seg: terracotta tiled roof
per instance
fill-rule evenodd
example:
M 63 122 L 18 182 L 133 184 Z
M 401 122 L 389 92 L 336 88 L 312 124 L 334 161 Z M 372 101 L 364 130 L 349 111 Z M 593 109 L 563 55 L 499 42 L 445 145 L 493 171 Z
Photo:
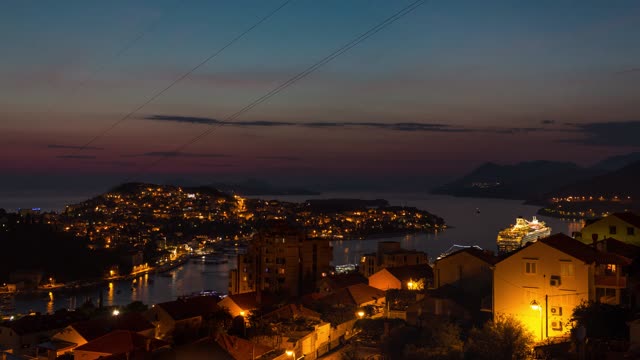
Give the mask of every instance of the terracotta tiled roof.
M 566 235 L 559 233 L 539 240 L 541 242 L 567 254 L 583 261 L 586 263 L 607 263 L 627 265 L 630 263 L 629 259 L 613 253 L 607 253 L 599 251 L 590 246 L 585 244 Z
M 218 310 L 217 304 L 219 300 L 217 297 L 211 296 L 200 296 L 188 298 L 180 299 L 173 301 L 162 303 L 156 305 L 163 309 L 175 320 L 181 320 L 191 318 L 198 316 L 205 316 Z
M 65 328 L 67 326 L 72 323 L 87 317 L 79 312 L 61 311 L 51 315 L 45 315 L 25 316 L 15 320 L 2 323 L 3 326 L 10 328 L 16 333 L 21 335 Z
M 614 216 L 635 227 L 640 228 L 640 216 L 634 213 L 630 212 L 623 212 L 619 213 L 615 213 L 609 216 Z
M 299 304 L 289 304 L 264 315 L 263 318 L 273 321 L 280 320 L 293 320 L 299 318 L 303 318 L 320 320 L 321 314 L 307 308 Z
M 229 295 L 227 296 L 238 306 L 244 310 L 251 310 L 259 308 L 260 306 L 257 301 L 257 292 L 250 292 L 248 293 Z
M 327 279 L 332 285 L 332 289 L 338 289 L 342 288 L 361 283 L 366 285 L 368 282 L 367 278 L 361 274 L 357 272 L 353 272 L 346 274 L 341 274 L 329 276 Z
M 216 339 L 218 345 L 236 360 L 250 360 L 258 358 L 265 354 L 274 350 L 274 349 L 264 345 L 254 343 L 248 340 L 225 334 L 219 334 Z
M 635 245 L 630 244 L 617 240 L 613 238 L 607 238 L 597 242 L 596 245 L 599 250 L 612 253 L 626 257 L 631 259 L 640 256 L 640 247 Z
M 333 305 L 346 304 L 358 306 L 376 299 L 381 299 L 385 297 L 385 293 L 384 291 L 365 284 L 357 284 L 339 290 L 321 299 L 320 301 Z
M 433 279 L 433 271 L 431 267 L 427 264 L 420 265 L 414 265 L 397 267 L 387 268 L 385 269 L 388 271 L 394 276 L 402 282 L 404 282 L 410 279 L 417 280 L 422 279 L 426 279 L 428 280 Z
M 106 334 L 114 330 L 128 330 L 138 332 L 153 329 L 155 327 L 140 314 L 136 313 L 125 313 L 118 316 L 84 321 L 75 323 L 70 326 L 80 334 L 85 340 L 90 341 Z
M 158 339 L 149 338 L 131 331 L 121 330 L 116 330 L 76 348 L 75 351 L 84 351 L 111 354 L 123 354 L 135 351 L 139 351 L 154 350 L 169 344 Z
M 443 258 L 436 261 L 437 262 L 442 260 L 456 255 L 457 254 L 466 253 L 475 257 L 487 263 L 488 264 L 493 265 L 499 261 L 499 257 L 495 256 L 492 252 L 485 250 L 481 250 L 474 247 L 469 247 L 457 251 L 450 254 Z

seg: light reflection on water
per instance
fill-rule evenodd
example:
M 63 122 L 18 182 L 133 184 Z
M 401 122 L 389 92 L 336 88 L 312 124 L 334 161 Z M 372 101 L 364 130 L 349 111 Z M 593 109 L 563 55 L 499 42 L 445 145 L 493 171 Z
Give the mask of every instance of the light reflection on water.
M 499 230 L 515 222 L 516 216 L 523 216 L 529 219 L 536 214 L 537 207 L 523 204 L 519 201 L 507 200 L 462 198 L 425 194 L 325 194 L 320 198 L 333 198 L 337 197 L 370 199 L 385 198 L 393 205 L 412 206 L 420 208 L 443 217 L 451 228 L 435 233 L 422 233 L 365 240 L 341 240 L 332 242 L 334 265 L 356 263 L 362 254 L 376 251 L 378 242 L 388 240 L 399 241 L 403 248 L 424 251 L 433 259 L 454 244 L 467 245 L 477 245 L 490 250 L 496 251 L 495 239 Z M 173 300 L 179 296 L 186 295 L 206 290 L 213 290 L 223 293 L 227 291 L 229 270 L 235 267 L 235 256 L 229 256 L 226 264 L 210 264 L 194 259 L 182 266 L 163 274 L 153 274 L 136 278 L 134 283 L 132 280 L 106 283 L 99 288 L 60 292 L 55 293 L 52 301 L 46 294 L 34 296 L 20 296 L 14 303 L 17 313 L 24 313 L 30 310 L 47 312 L 75 305 L 79 306 L 85 301 L 90 299 L 96 305 L 102 291 L 103 305 L 125 305 L 135 301 L 140 301 L 148 305 Z M 582 221 L 565 221 L 553 218 L 538 217 L 552 227 L 552 233 L 562 232 L 568 235 L 582 228 Z M 303 201 L 311 197 L 281 196 L 274 198 L 285 201 Z

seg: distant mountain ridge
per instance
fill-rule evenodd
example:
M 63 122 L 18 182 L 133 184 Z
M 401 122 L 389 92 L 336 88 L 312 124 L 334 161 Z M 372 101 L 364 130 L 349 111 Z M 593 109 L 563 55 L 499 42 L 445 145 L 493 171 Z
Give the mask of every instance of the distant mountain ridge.
M 573 163 L 565 162 L 542 161 L 521 162 L 514 165 L 500 165 L 492 163 L 485 163 L 460 179 L 442 186 L 433 190 L 434 193 L 458 196 L 502 198 L 511 199 L 529 199 L 541 196 L 560 186 L 600 174 L 600 171 L 582 168 Z
M 551 197 L 571 193 L 585 193 L 586 189 L 591 193 L 627 189 L 631 191 L 634 181 L 630 180 L 623 184 L 624 180 L 614 178 L 627 177 L 637 180 L 634 170 L 634 164 L 640 164 L 640 153 L 633 153 L 625 155 L 610 157 L 586 168 L 570 162 L 540 161 L 523 162 L 512 165 L 500 165 L 489 162 L 482 165 L 461 178 L 432 190 L 433 193 L 467 197 L 483 197 L 527 200 L 534 203 L 543 202 Z
M 546 195 L 549 197 L 559 197 L 585 195 L 601 196 L 608 198 L 615 196 L 629 196 L 636 199 L 640 198 L 640 160 L 628 165 L 622 168 L 602 175 L 572 183 L 554 190 Z

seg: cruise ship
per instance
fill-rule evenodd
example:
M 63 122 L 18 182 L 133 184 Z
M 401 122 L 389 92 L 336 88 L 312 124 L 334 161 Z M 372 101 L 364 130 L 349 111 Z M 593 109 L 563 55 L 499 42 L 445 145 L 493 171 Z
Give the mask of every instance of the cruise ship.
M 501 254 L 507 253 L 518 249 L 523 246 L 528 242 L 536 241 L 541 238 L 549 236 L 551 232 L 551 227 L 546 226 L 544 222 L 540 221 L 534 216 L 532 220 L 528 221 L 522 217 L 516 218 L 516 224 L 502 230 L 498 233 L 497 240 L 497 244 L 500 255 Z

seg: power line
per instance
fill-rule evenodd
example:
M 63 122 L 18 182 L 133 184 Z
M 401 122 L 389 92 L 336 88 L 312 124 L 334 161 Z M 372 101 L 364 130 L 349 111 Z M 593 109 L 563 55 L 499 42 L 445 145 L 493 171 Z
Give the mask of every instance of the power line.
M 270 18 L 289 3 L 293 0 L 287 0 L 258 21 L 238 35 L 216 51 L 196 65 L 162 89 L 154 94 L 146 101 L 132 110 L 124 116 L 115 122 L 81 146 L 74 152 L 70 155 L 75 155 L 79 152 L 84 150 L 89 146 L 135 114 L 139 111 L 162 95 L 167 91 L 213 59 L 215 58 L 228 48 L 233 45 Z
M 369 38 L 422 5 L 427 1 L 425 0 L 417 0 L 402 9 L 353 39 L 342 46 L 325 57 L 271 90 L 264 95 L 256 99 L 241 109 L 225 118 L 220 122 L 214 124 L 210 124 L 208 129 L 168 153 L 141 170 L 139 174 L 157 165 L 161 162 L 171 157 L 169 154 L 177 154 L 189 146 L 199 141 L 210 134 L 220 126 L 234 122 L 237 118 L 281 92 L 298 81 L 303 79 L 315 71 Z M 126 182 L 131 181 L 135 176 L 129 178 Z

